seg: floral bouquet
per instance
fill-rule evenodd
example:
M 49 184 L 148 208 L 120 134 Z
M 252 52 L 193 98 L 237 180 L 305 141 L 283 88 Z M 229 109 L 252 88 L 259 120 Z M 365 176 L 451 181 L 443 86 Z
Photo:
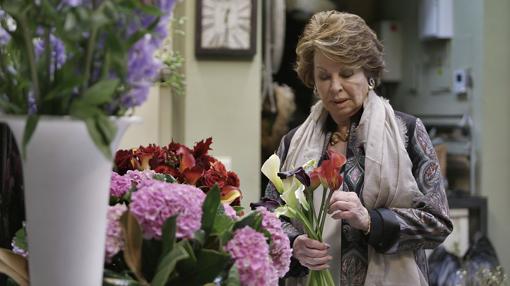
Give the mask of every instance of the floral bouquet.
M 144 153 L 149 147 L 134 149 L 130 160 L 121 160 L 116 163 L 116 172 L 112 172 L 105 257 L 104 285 L 203 285 L 211 282 L 217 285 L 277 285 L 278 279 L 284 276 L 289 268 L 291 251 L 288 238 L 282 229 L 280 220 L 272 213 L 261 206 L 244 218 L 227 202 L 221 202 L 221 185 L 225 186 L 228 180 L 221 176 L 213 176 L 206 180 L 205 175 L 218 161 L 206 154 L 212 141 L 208 139 L 196 144 L 193 150 L 174 142 L 166 147 L 149 146 L 153 151 Z M 24 256 L 28 255 L 25 229 L 20 229 L 12 243 L 14 252 Z M 122 168 L 131 165 L 150 163 L 152 161 L 169 167 L 166 173 L 156 172 L 166 168 Z M 204 168 L 202 176 L 187 182 L 185 171 L 198 165 Z M 174 154 L 172 164 L 159 161 L 156 150 L 165 150 L 165 154 Z M 213 187 L 199 188 L 206 186 L 199 181 L 209 181 Z M 129 158 L 118 154 L 125 154 L 126 150 L 120 150 L 116 157 Z M 192 159 L 196 160 L 194 164 L 183 163 Z M 191 157 L 183 158 L 186 153 L 195 154 Z M 209 169 L 202 165 L 205 161 L 209 162 Z M 180 150 L 175 154 L 167 150 Z M 2 258 L 0 254 L 0 271 L 2 264 Z M 180 168 L 181 164 L 188 166 Z
M 0 113 L 20 115 L 27 115 L 23 145 L 27 144 L 35 129 L 41 115 L 67 116 L 84 121 L 94 142 L 106 156 L 111 157 L 109 145 L 115 136 L 116 128 L 108 116 L 121 116 L 133 107 L 140 105 L 145 101 L 150 87 L 158 75 L 163 63 L 153 56 L 167 36 L 168 25 L 175 0 L 0 0 L 0 87 Z
M 236 206 L 240 206 L 241 195 L 239 178 L 235 172 L 227 171 L 224 165 L 219 161 L 208 154 L 212 141 L 212 137 L 199 142 L 191 149 L 181 144 L 173 142 L 166 146 L 160 147 L 155 145 L 141 146 L 137 149 L 123 150 L 117 151 L 114 162 L 114 169 L 118 174 L 122 175 L 131 170 L 152 170 L 157 173 L 164 174 L 170 177 L 178 183 L 188 184 L 196 186 L 206 193 L 216 184 L 221 191 L 221 202 Z
M 285 204 L 277 208 L 274 212 L 279 216 L 284 216 L 297 221 L 303 225 L 305 231 L 309 238 L 323 242 L 322 235 L 327 212 L 327 207 L 334 191 L 338 190 L 341 186 L 343 182 L 343 178 L 340 174 L 340 170 L 345 163 L 347 158 L 329 148 L 328 153 L 328 159 L 323 161 L 319 167 L 313 168 L 315 162 L 311 161 L 300 167 L 294 170 L 286 172 L 280 172 L 280 158 L 276 155 L 272 155 L 262 166 L 261 171 L 272 183 Z M 321 270 L 319 271 L 311 270 L 309 276 L 308 285 L 328 285 L 335 285 L 329 270 Z M 321 184 L 324 189 L 321 199 L 320 208 L 317 210 L 314 205 L 314 192 Z

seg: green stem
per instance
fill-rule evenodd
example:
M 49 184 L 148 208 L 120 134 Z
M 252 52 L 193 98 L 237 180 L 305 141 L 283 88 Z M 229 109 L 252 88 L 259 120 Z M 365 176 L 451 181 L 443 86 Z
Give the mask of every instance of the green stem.
M 325 216 L 324 210 L 324 206 L 326 195 L 328 189 L 323 189 L 322 197 L 321 202 L 319 213 L 318 223 L 317 225 L 317 229 L 316 229 L 319 234 L 320 229 L 320 226 L 322 221 L 322 217 Z M 320 232 L 321 235 L 323 233 L 321 232 Z
M 319 234 L 322 236 L 324 225 L 326 216 L 326 212 L 325 210 L 321 221 L 321 222 Z M 329 203 L 329 201 L 330 201 L 334 191 L 328 189 L 329 193 L 327 199 L 327 203 Z
M 26 53 L 28 57 L 30 71 L 33 84 L 33 87 L 32 87 L 35 100 L 37 105 L 40 103 L 40 98 L 39 81 L 37 73 L 37 69 L 36 65 L 34 48 L 31 36 L 29 32 L 29 28 L 24 13 L 20 16 L 19 20 L 22 31 L 25 44 Z
M 97 27 L 93 26 L 92 31 L 88 40 L 86 52 L 85 68 L 84 83 L 84 88 L 88 85 L 90 77 L 92 64 L 94 48 L 97 34 Z

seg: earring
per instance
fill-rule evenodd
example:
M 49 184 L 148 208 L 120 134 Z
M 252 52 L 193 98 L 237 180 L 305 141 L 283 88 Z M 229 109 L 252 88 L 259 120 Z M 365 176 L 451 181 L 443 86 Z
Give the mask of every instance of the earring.
M 375 87 L 375 80 L 372 78 L 370 78 L 368 82 L 368 84 L 369 90 L 373 90 Z
M 313 92 L 315 96 L 318 96 L 318 91 L 316 86 L 314 84 Z

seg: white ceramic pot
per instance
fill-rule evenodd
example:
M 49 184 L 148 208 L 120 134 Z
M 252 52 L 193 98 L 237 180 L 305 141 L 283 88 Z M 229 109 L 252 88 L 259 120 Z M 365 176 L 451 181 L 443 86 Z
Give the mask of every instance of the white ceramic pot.
M 28 243 L 30 284 L 34 286 L 40 285 L 71 286 L 100 286 L 102 282 L 109 188 L 112 165 L 112 159 L 105 157 L 94 144 L 88 132 L 84 122 L 65 117 L 42 116 L 28 145 L 23 163 L 24 185 Z M 9 116 L 1 115 L 0 121 L 4 121 L 11 128 L 20 149 L 26 120 L 26 116 Z M 112 155 L 128 126 L 141 119 L 130 117 L 113 119 L 118 129 L 117 133 L 111 145 Z

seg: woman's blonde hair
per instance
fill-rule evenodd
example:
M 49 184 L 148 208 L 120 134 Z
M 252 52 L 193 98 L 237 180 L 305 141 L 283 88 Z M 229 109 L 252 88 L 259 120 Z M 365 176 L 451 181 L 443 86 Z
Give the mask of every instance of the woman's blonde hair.
M 297 57 L 295 69 L 299 77 L 307 87 L 313 88 L 314 84 L 314 55 L 315 51 L 319 51 L 332 60 L 354 69 L 362 69 L 368 78 L 373 78 L 378 85 L 384 67 L 383 52 L 383 46 L 377 38 L 376 34 L 370 29 L 362 18 L 356 15 L 332 10 L 316 13 L 306 26 L 303 33 L 298 42 L 296 50 Z

